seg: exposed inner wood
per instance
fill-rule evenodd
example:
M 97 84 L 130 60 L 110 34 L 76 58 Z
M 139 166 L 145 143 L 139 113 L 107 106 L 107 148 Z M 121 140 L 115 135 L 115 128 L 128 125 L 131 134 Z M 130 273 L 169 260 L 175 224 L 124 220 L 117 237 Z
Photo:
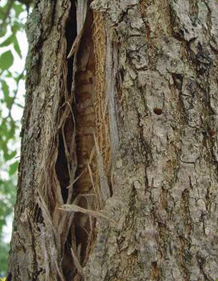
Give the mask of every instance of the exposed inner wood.
M 89 9 L 85 23 L 85 27 L 80 41 L 78 50 L 68 61 L 65 80 L 68 94 L 66 95 L 60 110 L 60 116 L 61 123 L 59 131 L 59 147 L 55 169 L 61 190 L 62 200 L 64 204 L 76 203 L 79 206 L 88 210 L 100 210 L 104 205 L 105 200 L 110 194 L 108 180 L 110 173 L 110 149 L 109 132 L 108 111 L 105 80 L 106 41 L 105 29 L 102 14 L 94 13 Z M 62 268 L 64 276 L 66 280 L 83 280 L 83 273 L 82 268 L 86 263 L 95 243 L 96 233 L 95 225 L 96 219 L 84 213 L 67 214 L 60 213 L 59 224 L 68 225 L 60 230 L 62 241 Z M 67 26 L 68 31 L 66 35 L 68 50 L 72 42 L 72 38 L 67 38 L 73 35 L 76 41 L 76 35 L 74 31 L 69 31 Z M 76 7 L 71 6 L 71 17 L 76 15 L 75 11 Z M 72 24 L 72 18 L 69 23 Z M 73 96 L 70 96 L 70 91 Z

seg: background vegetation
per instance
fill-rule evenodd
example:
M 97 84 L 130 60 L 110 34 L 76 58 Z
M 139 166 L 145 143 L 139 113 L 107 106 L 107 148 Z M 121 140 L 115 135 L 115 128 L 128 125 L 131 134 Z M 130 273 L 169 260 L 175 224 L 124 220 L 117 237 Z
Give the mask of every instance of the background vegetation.
M 0 3 L 0 203 L 0 277 L 4 276 L 7 270 L 7 263 L 10 237 L 9 236 L 6 226 L 11 223 L 13 214 L 13 208 L 15 201 L 16 191 L 17 171 L 19 160 L 19 150 L 20 144 L 19 133 L 21 125 L 20 117 L 22 116 L 23 103 L 25 91 L 24 86 L 24 80 L 25 76 L 24 63 L 25 58 L 22 49 L 26 49 L 27 45 L 24 34 L 25 24 L 27 17 L 28 3 L 32 1 L 1 0 Z

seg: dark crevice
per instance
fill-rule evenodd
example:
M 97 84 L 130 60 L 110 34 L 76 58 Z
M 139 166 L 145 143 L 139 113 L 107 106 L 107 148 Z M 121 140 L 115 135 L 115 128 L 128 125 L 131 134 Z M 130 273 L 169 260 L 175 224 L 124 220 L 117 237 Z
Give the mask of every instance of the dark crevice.
M 36 204 L 33 208 L 33 218 L 34 222 L 39 223 L 44 223 L 43 217 L 42 215 L 42 211 L 38 204 Z
M 57 177 L 59 181 L 61 187 L 61 191 L 64 203 L 68 202 L 67 201 L 68 195 L 68 191 L 67 187 L 69 186 L 69 179 L 68 168 L 67 159 L 65 153 L 64 141 L 63 140 L 62 133 L 61 135 L 60 133 L 59 138 L 58 156 L 55 168 L 56 170 Z
M 75 223 L 75 232 L 76 244 L 77 248 L 80 247 L 80 256 L 78 257 L 80 260 L 82 266 L 84 266 L 87 259 L 87 248 L 89 245 L 89 239 L 91 235 L 92 237 L 92 228 L 94 227 L 94 223 L 93 219 L 88 216 L 84 214 L 78 213 L 77 214 L 76 212 L 74 221 Z M 87 207 L 87 202 L 85 198 L 81 198 L 81 199 L 78 205 L 83 208 L 89 209 L 91 207 Z
M 81 247 L 81 252 L 80 256 L 81 260 L 81 264 L 83 264 L 86 248 L 87 244 L 88 236 L 87 230 L 86 232 L 85 228 L 76 225 L 75 230 L 76 239 L 77 243 L 77 247 Z
M 62 263 L 62 267 L 65 278 L 66 281 L 70 281 L 73 280 L 73 276 L 75 275 L 75 269 L 73 265 L 73 259 L 71 253 L 71 249 L 72 245 L 68 242 L 71 241 L 70 233 L 69 233 L 67 241 L 65 245 L 64 255 Z
M 69 146 L 72 144 L 73 132 L 75 130 L 71 114 L 64 123 L 64 130 L 60 130 L 59 135 L 59 141 L 58 156 L 56 164 L 56 169 L 57 177 L 60 183 L 61 187 L 61 191 L 64 203 L 66 203 L 68 198 L 68 187 L 70 183 L 69 166 L 72 171 L 69 161 L 66 156 L 66 149 L 69 153 L 73 148 Z M 66 30 L 65 35 L 67 44 L 66 53 L 66 57 L 69 53 L 75 39 L 77 35 L 76 6 L 75 1 L 71 1 L 71 6 L 68 18 L 66 25 Z M 62 76 L 62 80 L 66 82 L 67 86 L 68 97 L 72 96 L 71 95 L 71 91 L 73 75 L 73 57 L 69 58 L 71 59 L 66 59 L 67 73 L 67 77 L 66 81 Z M 61 108 L 60 109 L 60 114 L 63 114 L 65 112 L 67 104 L 66 103 L 66 96 L 62 95 L 60 103 Z
M 179 91 L 180 95 L 182 93 L 183 77 L 183 75 L 182 74 L 172 73 L 172 75 L 173 81 L 176 87 Z

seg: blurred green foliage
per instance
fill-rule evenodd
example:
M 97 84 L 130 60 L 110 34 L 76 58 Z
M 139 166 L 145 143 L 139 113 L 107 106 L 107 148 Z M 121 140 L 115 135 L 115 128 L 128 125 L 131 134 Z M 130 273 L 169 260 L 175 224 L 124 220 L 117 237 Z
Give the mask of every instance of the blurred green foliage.
M 17 114 L 12 114 L 17 107 L 21 108 L 24 106 L 19 103 L 18 94 L 18 89 L 20 81 L 24 80 L 24 71 L 22 68 L 19 74 L 13 70 L 13 66 L 16 59 L 16 56 L 23 59 L 21 49 L 24 42 L 20 42 L 19 37 L 20 32 L 24 32 L 24 28 L 27 15 L 26 6 L 19 2 L 14 0 L 2 0 L 0 3 L 0 276 L 6 273 L 7 269 L 7 264 L 9 244 L 5 242 L 5 238 L 3 232 L 3 228 L 7 223 L 8 219 L 12 217 L 16 194 L 16 176 L 19 158 L 19 139 L 20 121 L 18 121 L 13 117 Z
M 5 274 L 7 270 L 8 256 L 9 247 L 9 243 L 4 242 L 3 232 L 3 228 L 6 224 L 7 223 L 6 219 L 12 214 L 13 207 L 15 203 L 15 197 L 16 193 L 15 184 L 15 177 L 12 178 L 14 179 L 6 180 L 0 180 L 0 196 L 1 200 L 0 213 L 0 274 L 3 275 Z

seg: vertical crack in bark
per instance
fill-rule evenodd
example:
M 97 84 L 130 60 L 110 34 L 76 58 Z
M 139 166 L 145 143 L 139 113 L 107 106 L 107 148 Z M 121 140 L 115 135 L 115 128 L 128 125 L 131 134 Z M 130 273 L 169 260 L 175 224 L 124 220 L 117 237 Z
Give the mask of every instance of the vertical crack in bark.
M 97 209 L 97 200 L 98 196 L 96 188 L 93 183 L 94 183 L 96 178 L 95 174 L 96 166 L 96 162 L 94 142 L 95 126 L 94 93 L 95 67 L 93 49 L 93 44 L 91 34 L 91 28 L 85 28 L 83 36 L 81 40 L 80 46 L 77 57 L 77 71 L 75 77 L 75 104 L 74 108 L 76 127 L 76 147 L 77 163 L 76 180 L 75 180 L 73 197 L 82 196 L 78 203 L 79 206 L 86 209 Z M 93 238 L 93 231 L 95 220 L 84 214 L 80 213 L 76 213 L 74 217 L 75 247 L 79 263 L 83 267 L 87 260 Z M 92 13 L 88 11 L 86 23 L 88 27 L 92 26 Z
M 87 12 L 82 0 L 76 7 L 74 1 L 71 1 L 71 8 L 67 25 L 66 26 L 66 53 L 69 54 L 73 44 L 77 44 L 73 53 L 66 63 L 63 62 L 63 83 L 68 84 L 61 86 L 68 92 L 62 93 L 62 102 L 60 106 L 58 146 L 58 153 L 55 167 L 57 178 L 59 182 L 61 190 L 62 200 L 64 204 L 75 204 L 87 210 L 98 210 L 102 209 L 106 200 L 112 192 L 109 188 L 110 183 L 108 181 L 110 174 L 111 159 L 110 152 L 108 102 L 106 95 L 106 86 L 105 82 L 106 68 L 106 37 L 103 16 L 97 13 L 91 11 L 89 7 Z M 61 240 L 62 258 L 62 268 L 64 276 L 66 280 L 83 280 L 84 277 L 82 268 L 87 262 L 95 241 L 96 233 L 95 224 L 96 220 L 87 214 L 79 213 L 65 213 L 60 213 L 58 226 Z M 81 13 L 85 13 L 86 17 L 81 24 Z M 78 32 L 78 26 L 82 27 Z

